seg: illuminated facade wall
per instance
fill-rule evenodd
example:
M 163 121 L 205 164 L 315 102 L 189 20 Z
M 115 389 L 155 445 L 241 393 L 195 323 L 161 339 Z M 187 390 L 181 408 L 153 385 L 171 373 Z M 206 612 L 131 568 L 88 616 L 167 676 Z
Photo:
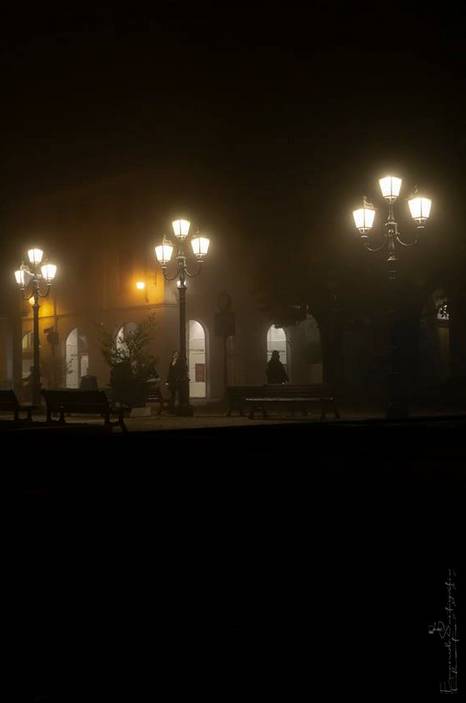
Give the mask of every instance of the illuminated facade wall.
M 101 388 L 109 384 L 110 370 L 103 359 L 100 348 L 100 330 L 104 328 L 116 335 L 123 325 L 143 322 L 149 313 L 155 313 L 158 327 L 151 351 L 159 358 L 159 373 L 165 380 L 172 351 L 178 348 L 179 322 L 178 293 L 175 282 L 166 282 L 155 260 L 153 248 L 163 233 L 169 234 L 171 208 L 153 194 L 155 189 L 131 175 L 80 189 L 64 190 L 52 196 L 40 198 L 15 211 L 8 225 L 12 240 L 23 242 L 24 250 L 35 241 L 58 266 L 57 278 L 49 298 L 41 299 L 40 318 L 41 371 L 43 385 L 53 387 L 74 387 L 83 368 L 96 377 Z M 267 319 L 258 309 L 257 302 L 250 293 L 253 275 L 244 259 L 233 252 L 221 232 L 217 239 L 212 231 L 211 250 L 200 276 L 188 280 L 187 320 L 197 323 L 193 330 L 203 330 L 204 338 L 201 347 L 199 335 L 193 337 L 191 355 L 192 396 L 201 399 L 223 398 L 224 361 L 224 339 L 216 334 L 220 295 L 228 290 L 235 316 L 235 334 L 226 345 L 229 383 L 264 383 L 267 358 L 267 332 L 273 320 Z M 18 312 L 12 312 L 9 325 L 17 317 L 22 319 L 13 334 L 15 354 L 8 373 L 4 362 L 1 371 L 5 384 L 13 380 L 16 388 L 21 388 L 21 379 L 32 360 L 31 352 L 22 350 L 22 340 L 33 328 L 32 307 L 25 301 Z M 76 329 L 86 342 L 85 359 L 76 366 L 69 348 L 67 365 L 67 344 Z M 19 251 L 12 253 L 12 270 L 18 264 Z M 288 362 L 290 377 L 301 381 L 293 372 L 293 363 Z M 135 286 L 138 280 L 146 284 L 142 291 Z

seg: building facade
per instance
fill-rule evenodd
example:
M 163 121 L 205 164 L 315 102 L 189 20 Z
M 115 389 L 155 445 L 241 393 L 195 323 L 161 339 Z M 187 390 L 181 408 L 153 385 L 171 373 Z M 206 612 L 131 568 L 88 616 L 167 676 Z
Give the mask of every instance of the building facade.
M 159 374 L 165 380 L 172 351 L 179 346 L 179 307 L 176 281 L 166 282 L 153 253 L 163 234 L 170 235 L 170 212 L 147 179 L 133 174 L 80 188 L 68 189 L 29 203 L 11 215 L 6 225 L 13 241 L 22 243 L 22 249 L 12 248 L 6 257 L 11 271 L 8 309 L 0 320 L 1 347 L 0 370 L 2 386 L 21 390 L 31 371 L 33 343 L 33 319 L 31 303 L 21 300 L 12 273 L 30 246 L 40 246 L 58 267 L 56 279 L 48 296 L 40 300 L 39 323 L 42 386 L 78 388 L 83 375 L 96 375 L 100 388 L 110 385 L 110 371 L 102 354 L 102 331 L 111 332 L 118 344 L 124 344 L 125 334 L 151 315 L 155 315 L 156 329 L 150 350 L 157 357 Z M 243 258 L 234 233 L 214 232 L 211 226 L 206 233 L 211 239 L 209 253 L 199 276 L 188 279 L 187 302 L 187 339 L 191 398 L 200 402 L 223 399 L 225 384 L 264 384 L 266 364 L 273 349 L 278 350 L 293 383 L 322 381 L 323 367 L 319 326 L 311 314 L 299 325 L 275 327 L 273 317 L 261 311 L 253 290 L 255 262 Z M 192 227 L 203 226 L 193 219 Z

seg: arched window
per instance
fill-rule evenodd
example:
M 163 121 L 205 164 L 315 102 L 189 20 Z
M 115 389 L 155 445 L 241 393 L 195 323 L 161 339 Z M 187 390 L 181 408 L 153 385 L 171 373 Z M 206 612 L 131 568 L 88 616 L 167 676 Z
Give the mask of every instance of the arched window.
M 79 332 L 78 328 L 74 328 L 67 337 L 66 342 L 66 388 L 79 388 L 81 377 L 87 374 L 89 361 L 87 340 L 85 336 Z
M 287 357 L 287 340 L 285 332 L 283 328 L 278 328 L 273 325 L 268 329 L 267 336 L 267 362 L 271 359 L 272 353 L 275 350 L 279 352 L 280 360 L 285 367 L 287 367 L 288 358 Z
M 124 353 L 127 349 L 125 338 L 127 334 L 136 331 L 137 327 L 137 324 L 133 322 L 129 322 L 122 325 L 117 332 L 115 339 L 116 347 L 119 352 Z
M 189 325 L 188 356 L 188 364 L 190 383 L 190 397 L 195 398 L 206 398 L 206 338 L 203 326 L 198 321 L 190 320 Z
M 30 374 L 33 363 L 33 333 L 30 331 L 23 335 L 22 340 L 22 377 L 23 379 L 27 378 Z

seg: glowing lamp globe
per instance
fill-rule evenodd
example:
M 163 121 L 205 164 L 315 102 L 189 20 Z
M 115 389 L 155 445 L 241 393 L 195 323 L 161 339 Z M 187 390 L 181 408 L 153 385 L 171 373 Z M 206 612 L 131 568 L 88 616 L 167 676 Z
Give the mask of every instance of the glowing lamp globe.
M 188 236 L 190 227 L 190 221 L 183 219 L 179 219 L 172 222 L 172 226 L 174 233 L 176 237 L 182 240 Z
M 197 236 L 191 240 L 191 244 L 194 256 L 199 260 L 201 260 L 207 255 L 209 247 L 210 242 L 209 238 L 201 236 Z
M 172 255 L 173 251 L 173 247 L 168 241 L 164 240 L 162 244 L 155 247 L 155 253 L 157 261 L 164 267 L 170 262 Z
M 15 271 L 15 276 L 16 282 L 20 287 L 24 288 L 25 286 L 25 271 L 22 269 Z
M 367 236 L 367 232 L 372 228 L 374 222 L 375 214 L 375 210 L 370 204 L 365 201 L 362 208 L 353 211 L 353 216 L 355 224 L 357 228 L 360 232 L 362 236 Z
M 412 218 L 418 223 L 418 228 L 423 228 L 425 221 L 429 218 L 430 214 L 432 201 L 428 198 L 421 196 L 417 195 L 408 201 L 409 206 Z
M 38 265 L 41 263 L 43 256 L 43 250 L 42 250 L 38 248 L 33 248 L 29 250 L 28 251 L 28 256 L 30 263 L 34 265 Z
M 400 192 L 402 181 L 399 177 L 387 176 L 378 180 L 383 197 L 391 202 L 397 199 Z
M 51 263 L 44 265 L 41 268 L 41 272 L 43 277 L 46 282 L 50 284 L 54 279 L 56 275 L 57 270 L 57 266 Z

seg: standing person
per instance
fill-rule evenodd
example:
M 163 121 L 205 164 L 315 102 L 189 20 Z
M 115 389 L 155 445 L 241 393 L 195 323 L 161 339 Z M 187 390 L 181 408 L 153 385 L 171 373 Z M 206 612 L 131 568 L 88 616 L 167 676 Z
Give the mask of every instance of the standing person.
M 167 385 L 170 391 L 171 395 L 169 407 L 171 412 L 175 412 L 175 408 L 177 399 L 179 403 L 180 391 L 180 386 L 183 379 L 183 371 L 182 364 L 177 351 L 172 352 L 172 357 L 167 376 Z
M 270 361 L 267 364 L 266 372 L 267 380 L 267 384 L 280 384 L 287 383 L 289 379 L 284 366 L 280 361 L 279 352 L 278 350 L 273 350 Z

